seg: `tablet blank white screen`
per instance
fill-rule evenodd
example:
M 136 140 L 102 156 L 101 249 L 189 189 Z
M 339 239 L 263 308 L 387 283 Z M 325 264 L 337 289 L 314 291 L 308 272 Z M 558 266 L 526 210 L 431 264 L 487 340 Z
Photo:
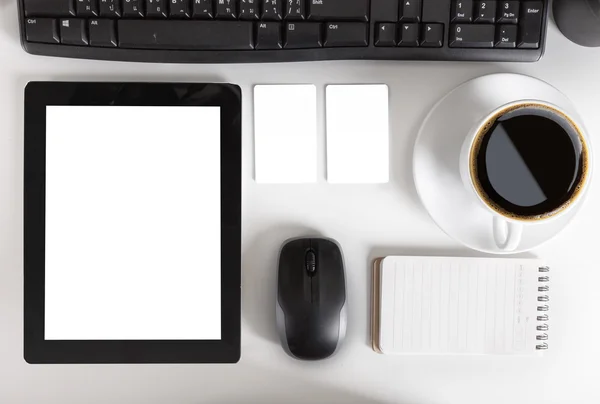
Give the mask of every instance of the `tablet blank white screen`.
M 216 107 L 167 107 L 47 106 L 46 130 L 46 219 L 45 282 L 45 340 L 213 340 L 221 338 L 220 231 L 220 109 Z

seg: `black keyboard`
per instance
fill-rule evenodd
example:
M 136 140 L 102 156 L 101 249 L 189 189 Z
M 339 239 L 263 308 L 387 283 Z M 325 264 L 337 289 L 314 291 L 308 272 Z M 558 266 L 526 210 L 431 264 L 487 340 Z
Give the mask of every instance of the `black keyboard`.
M 476 1 L 472 0 L 19 0 L 21 36 L 24 49 L 33 54 L 108 60 L 191 63 L 260 62 L 278 62 L 347 59 L 393 60 L 437 60 L 536 61 L 543 55 L 549 0 Z

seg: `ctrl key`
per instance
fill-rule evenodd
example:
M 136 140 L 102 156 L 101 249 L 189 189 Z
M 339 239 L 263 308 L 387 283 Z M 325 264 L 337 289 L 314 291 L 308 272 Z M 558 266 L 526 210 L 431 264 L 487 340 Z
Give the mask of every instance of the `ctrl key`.
M 326 23 L 326 34 L 324 46 L 327 47 L 364 47 L 368 46 L 368 24 L 364 23 Z
M 25 26 L 26 40 L 29 42 L 34 42 L 56 44 L 60 44 L 60 38 L 58 28 L 58 23 L 56 19 L 48 18 L 27 18 L 25 22 Z

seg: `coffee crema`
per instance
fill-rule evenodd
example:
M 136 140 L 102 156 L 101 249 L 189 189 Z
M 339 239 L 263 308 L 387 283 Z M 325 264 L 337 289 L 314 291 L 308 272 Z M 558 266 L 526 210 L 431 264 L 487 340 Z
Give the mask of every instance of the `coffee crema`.
M 523 103 L 504 108 L 493 115 L 479 130 L 471 147 L 469 158 L 471 180 L 479 197 L 494 211 L 510 219 L 533 221 L 547 219 L 561 212 L 577 199 L 586 183 L 589 172 L 589 151 L 582 132 L 575 122 L 562 111 L 542 103 Z

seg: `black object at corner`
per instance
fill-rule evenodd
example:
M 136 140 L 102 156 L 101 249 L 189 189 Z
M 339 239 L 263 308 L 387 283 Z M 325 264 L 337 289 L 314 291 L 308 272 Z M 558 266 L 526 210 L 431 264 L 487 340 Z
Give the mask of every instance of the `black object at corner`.
M 110 83 L 30 82 L 25 89 L 24 202 L 24 358 L 29 363 L 236 363 L 240 358 L 241 305 L 241 91 L 238 86 L 226 84 L 156 83 Z M 45 199 L 46 141 L 46 109 L 47 105 L 184 106 L 220 106 L 221 149 L 221 340 L 182 340 L 178 341 L 156 340 L 94 340 L 78 341 L 44 340 L 45 277 Z
M 600 0 L 554 0 L 553 5 L 553 13 L 556 24 L 565 37 L 577 44 L 587 47 L 600 47 Z

